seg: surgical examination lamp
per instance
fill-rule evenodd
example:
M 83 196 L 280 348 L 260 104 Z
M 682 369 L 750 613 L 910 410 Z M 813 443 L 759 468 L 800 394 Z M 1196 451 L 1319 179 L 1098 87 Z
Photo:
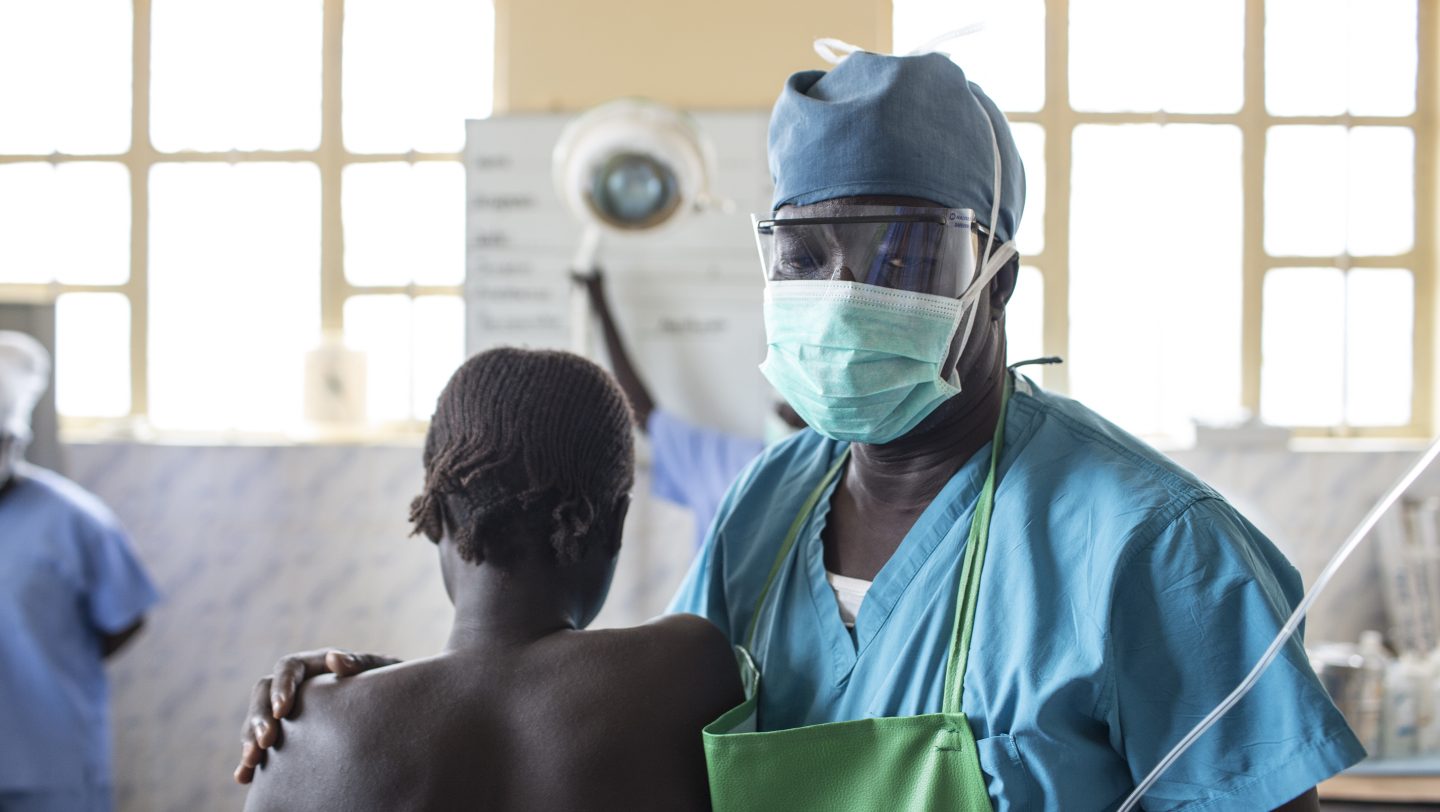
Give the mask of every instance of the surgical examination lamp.
M 622 239 L 644 235 L 669 226 L 711 205 L 709 190 L 715 163 L 711 145 L 690 116 L 659 103 L 641 99 L 619 99 L 594 108 L 575 119 L 563 131 L 553 151 L 552 172 L 557 194 L 582 227 L 580 243 L 572 263 L 572 272 L 586 274 L 596 271 L 602 237 L 613 236 Z M 584 291 L 572 289 L 572 344 L 576 351 L 587 355 L 591 319 Z

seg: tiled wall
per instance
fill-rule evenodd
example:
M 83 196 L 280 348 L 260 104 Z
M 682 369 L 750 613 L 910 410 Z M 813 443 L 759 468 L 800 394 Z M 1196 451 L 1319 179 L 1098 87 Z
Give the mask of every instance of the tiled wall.
M 450 616 L 431 545 L 407 537 L 406 508 L 420 481 L 418 448 L 401 446 L 195 447 L 103 444 L 70 448 L 71 475 L 113 507 L 132 532 L 138 548 L 166 596 L 142 637 L 111 668 L 119 809 L 123 812 L 188 812 L 239 808 L 244 792 L 230 783 L 241 715 L 251 683 L 281 653 L 329 643 L 411 657 L 436 651 L 446 635 Z M 1191 451 L 1173 455 L 1228 496 L 1292 558 L 1309 582 L 1374 499 L 1407 464 L 1410 453 Z M 612 597 L 598 623 L 621 626 L 660 612 L 687 564 L 693 540 L 688 513 L 648 497 L 643 470 Z M 1360 629 L 1381 623 L 1372 552 L 1365 547 L 1316 609 L 1306 637 L 1353 639 Z M 1439 493 L 1432 475 L 1419 490 Z

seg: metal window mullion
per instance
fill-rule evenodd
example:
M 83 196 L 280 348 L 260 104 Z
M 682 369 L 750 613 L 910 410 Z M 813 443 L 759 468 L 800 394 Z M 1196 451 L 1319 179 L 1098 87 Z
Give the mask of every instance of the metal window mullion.
M 1413 274 L 1415 290 L 1412 407 L 1412 425 L 1420 435 L 1432 436 L 1436 427 L 1436 373 L 1433 360 L 1436 347 L 1435 314 L 1440 303 L 1437 299 L 1436 273 L 1437 247 L 1435 231 L 1440 222 L 1437 210 L 1440 205 L 1440 176 L 1435 145 L 1437 106 L 1440 101 L 1440 61 L 1435 54 L 1440 45 L 1440 16 L 1434 3 L 1422 2 L 1418 4 L 1417 93 L 1415 137 L 1415 238 L 1410 268 Z
M 463 153 L 437 152 L 372 153 L 353 153 L 345 151 L 341 160 L 345 165 L 363 163 L 398 162 L 418 163 L 429 162 L 459 162 L 463 160 Z
M 1421 121 L 1418 114 L 1403 116 L 1359 116 L 1347 114 L 1295 116 L 1278 116 L 1267 113 L 1262 105 L 1254 110 L 1248 104 L 1236 113 L 1182 113 L 1162 111 L 1071 111 L 1077 123 L 1110 125 L 1127 124 L 1194 124 L 1243 126 L 1258 122 L 1263 126 L 1417 127 Z M 1045 123 L 1047 114 L 1043 110 L 1036 112 L 1006 112 L 1007 119 L 1013 122 Z M 1259 88 L 1263 93 L 1263 70 L 1261 71 Z
M 239 150 L 217 151 L 188 151 L 157 153 L 153 154 L 156 162 L 177 163 L 227 163 L 231 164 L 261 162 L 304 162 L 317 160 L 319 152 L 315 150 Z
M 1264 224 L 1264 174 L 1266 143 L 1265 90 L 1264 81 L 1264 0 L 1245 0 L 1244 64 L 1243 68 L 1244 102 L 1238 123 L 1242 138 L 1242 232 L 1241 405 L 1256 416 L 1261 412 L 1261 372 L 1263 360 L 1263 291 L 1266 257 L 1263 244 Z
M 341 191 L 344 151 L 342 136 L 342 49 L 344 0 L 324 0 L 322 76 L 322 125 L 320 147 L 316 156 L 321 178 L 321 269 L 320 282 L 322 330 L 329 334 L 343 332 L 346 289 L 343 264 L 343 240 L 341 210 Z
M 359 285 L 347 284 L 345 288 L 347 297 L 361 295 L 369 296 L 378 295 L 404 295 L 412 298 L 434 296 L 463 296 L 463 285 Z
M 244 150 L 157 152 L 151 149 L 153 161 L 182 163 L 191 162 L 217 162 L 234 163 L 257 162 L 296 162 L 320 160 L 322 153 L 318 150 Z M 464 158 L 460 153 L 438 152 L 402 152 L 390 153 L 341 154 L 340 161 L 345 164 L 383 162 L 459 162 Z M 56 153 L 46 154 L 0 154 L 0 163 L 21 163 L 114 162 L 127 160 L 129 153 L 95 154 Z
M 1045 354 L 1069 358 L 1069 309 L 1070 211 L 1072 139 L 1075 117 L 1070 105 L 1068 90 L 1068 0 L 1047 0 L 1045 35 L 1046 40 L 1045 103 L 1037 118 L 1045 133 L 1046 208 L 1044 228 L 1044 248 L 1039 261 L 1045 288 L 1043 306 L 1043 346 Z M 1045 375 L 1047 387 L 1062 393 L 1070 392 L 1069 369 L 1064 363 L 1047 368 Z
M 1414 128 L 1422 122 L 1417 110 L 1417 113 L 1406 116 L 1373 116 L 1344 114 L 1332 115 L 1281 116 L 1266 113 L 1262 116 L 1265 126 L 1334 126 L 1357 127 L 1399 127 Z
M 130 170 L 131 206 L 130 274 L 126 289 L 130 307 L 130 337 L 131 417 L 143 418 L 149 414 L 149 369 L 148 358 L 149 316 L 148 251 L 149 223 L 148 187 L 149 174 L 155 155 L 150 136 L 151 54 L 152 9 L 150 0 L 133 0 L 132 77 L 132 142 L 124 160 Z
M 1263 69 L 1258 78 L 1257 91 L 1262 93 L 1262 104 L 1254 106 L 1247 103 L 1237 113 L 1179 113 L 1162 111 L 1128 112 L 1074 111 L 1079 124 L 1132 124 L 1143 123 L 1232 125 L 1241 126 L 1258 123 L 1262 126 L 1280 126 L 1415 127 L 1419 122 L 1418 116 L 1359 116 L 1347 114 L 1296 116 L 1278 116 L 1267 113 L 1263 105 Z M 1248 91 L 1250 76 L 1246 71 L 1246 86 Z M 1258 46 L 1263 52 L 1263 37 Z M 1017 115 L 1016 120 L 1027 120 Z M 1246 63 L 1250 63 L 1247 50 Z
M 1161 111 L 1137 112 L 1113 112 L 1077 111 L 1071 110 L 1072 114 L 1077 123 L 1110 125 L 1129 124 L 1179 124 L 1238 125 L 1244 118 L 1244 111 L 1237 113 L 1180 113 Z
M 128 295 L 130 291 L 130 282 L 118 284 L 61 283 L 55 282 L 27 283 L 0 283 L 0 295 L 6 300 L 46 303 L 53 302 L 59 295 L 74 293 L 106 293 Z
M 1340 268 L 1344 269 L 1355 268 L 1414 269 L 1420 261 L 1419 255 L 1415 250 L 1402 255 L 1378 256 L 1326 255 L 1320 256 L 1282 256 L 1264 255 L 1264 266 L 1261 271 L 1280 268 L 1304 268 L 1327 269 Z
M 48 154 L 0 154 L 0 164 L 27 163 L 40 163 L 44 162 L 54 164 L 73 162 L 105 162 L 109 163 L 126 162 L 129 153 L 90 154 L 74 154 L 55 152 Z

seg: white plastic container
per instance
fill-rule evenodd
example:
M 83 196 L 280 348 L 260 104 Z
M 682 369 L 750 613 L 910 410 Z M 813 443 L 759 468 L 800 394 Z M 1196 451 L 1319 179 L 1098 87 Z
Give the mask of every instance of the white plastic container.
M 1418 734 L 1421 723 L 1421 704 L 1427 681 L 1428 670 L 1414 654 L 1405 653 L 1397 660 L 1390 661 L 1387 665 L 1382 723 L 1383 727 L 1381 750 L 1385 758 L 1402 758 L 1414 756 L 1418 750 Z
M 1368 630 L 1361 633 L 1359 651 L 1362 658 L 1362 669 L 1355 705 L 1354 732 L 1371 758 L 1383 756 L 1383 726 L 1382 721 L 1388 656 L 1383 645 L 1383 635 L 1378 631 Z
M 1418 566 L 1418 545 L 1407 523 L 1407 511 L 1397 509 L 1388 511 L 1381 517 L 1374 530 L 1381 576 L 1380 585 L 1389 624 L 1387 631 L 1398 650 L 1428 650 L 1430 646 L 1426 638 L 1424 617 L 1427 610 L 1421 605 L 1425 595 L 1422 573 L 1422 567 Z
M 1422 693 L 1421 712 L 1421 722 L 1418 733 L 1417 748 L 1420 754 L 1440 754 L 1440 650 L 1431 653 L 1425 662 L 1426 668 L 1425 687 Z

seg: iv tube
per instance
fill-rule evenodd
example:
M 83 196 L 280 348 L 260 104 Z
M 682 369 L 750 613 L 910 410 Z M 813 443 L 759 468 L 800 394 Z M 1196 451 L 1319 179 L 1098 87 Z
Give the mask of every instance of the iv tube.
M 1408 471 L 1372 508 L 1326 566 L 1258 662 L 1241 683 L 1167 754 L 1125 800 L 1117 812 L 1128 812 L 1137 806 L 1143 796 L 1191 745 L 1244 697 L 1275 658 L 1282 647 L 1296 631 L 1313 603 L 1348 557 L 1368 535 L 1381 518 L 1440 454 L 1440 439 L 1436 439 Z

